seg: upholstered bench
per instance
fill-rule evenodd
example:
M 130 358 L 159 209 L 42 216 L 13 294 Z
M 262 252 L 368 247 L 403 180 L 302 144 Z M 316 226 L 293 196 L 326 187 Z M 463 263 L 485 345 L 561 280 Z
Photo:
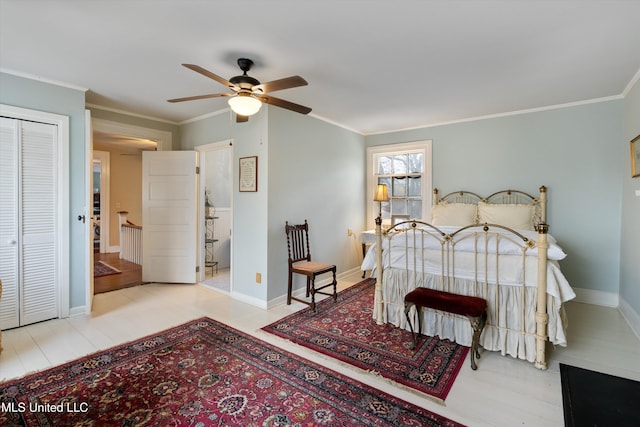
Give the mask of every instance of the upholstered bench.
M 469 319 L 473 331 L 473 335 L 471 349 L 471 366 L 473 370 L 477 369 L 475 358 L 481 358 L 478 349 L 479 343 L 479 339 L 487 319 L 487 303 L 485 299 L 477 297 L 456 294 L 422 287 L 418 287 L 406 295 L 404 299 L 405 311 L 405 315 L 409 324 L 412 333 L 414 349 L 417 344 L 417 337 L 414 331 L 409 314 L 411 307 L 415 306 L 418 320 L 418 326 L 417 335 L 421 334 L 422 328 L 422 317 L 421 309 L 424 307 L 454 314 L 465 316 Z

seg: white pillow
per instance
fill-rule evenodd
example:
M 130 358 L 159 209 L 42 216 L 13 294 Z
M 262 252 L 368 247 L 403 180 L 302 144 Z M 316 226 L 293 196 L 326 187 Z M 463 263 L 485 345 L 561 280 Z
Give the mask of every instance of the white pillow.
M 478 207 L 478 215 L 479 223 L 487 223 L 501 225 L 512 229 L 521 230 L 529 230 L 533 229 L 533 221 L 535 210 L 535 205 L 513 204 L 491 204 L 483 202 L 479 202 Z
M 432 207 L 431 214 L 431 225 L 437 225 L 467 226 L 476 223 L 476 217 L 477 207 L 473 204 L 451 203 L 449 204 L 440 204 Z

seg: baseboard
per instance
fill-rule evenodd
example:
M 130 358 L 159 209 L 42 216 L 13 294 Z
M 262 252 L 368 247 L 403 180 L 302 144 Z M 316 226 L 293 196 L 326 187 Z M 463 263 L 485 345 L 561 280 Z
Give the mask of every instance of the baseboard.
M 256 307 L 264 309 L 268 309 L 268 303 L 263 300 L 253 297 L 248 296 L 244 294 L 231 291 L 230 296 L 234 299 L 252 305 Z
M 109 246 L 107 249 L 107 253 L 116 253 L 120 252 L 120 246 Z
M 619 306 L 619 297 L 618 293 L 606 292 L 593 290 L 589 289 L 579 288 L 573 288 L 576 294 L 576 298 L 572 301 L 583 303 L 616 308 Z
M 87 314 L 89 314 L 87 310 L 87 306 L 85 305 L 81 305 L 83 306 L 78 306 L 71 308 L 70 309 L 69 313 L 69 317 L 79 316 L 83 316 Z
M 286 304 L 286 294 L 284 294 L 268 301 L 267 302 L 267 310 L 277 306 Z M 344 279 L 344 278 L 356 273 L 361 272 L 360 267 L 356 267 L 351 269 L 337 274 L 335 279 L 339 282 Z M 306 291 L 304 287 L 302 287 L 293 290 L 292 295 L 299 298 L 305 298 L 305 291 Z M 331 278 L 327 278 L 316 282 L 318 286 L 322 286 L 331 282 Z
M 620 303 L 618 309 L 621 314 L 634 333 L 640 341 L 640 315 L 629 305 L 625 299 L 620 298 Z

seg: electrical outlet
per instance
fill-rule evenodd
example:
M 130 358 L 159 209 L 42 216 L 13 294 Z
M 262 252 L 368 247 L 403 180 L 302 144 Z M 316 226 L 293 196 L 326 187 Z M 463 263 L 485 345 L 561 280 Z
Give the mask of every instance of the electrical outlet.
M 350 227 L 348 230 L 348 236 L 353 236 L 353 231 Z
M 261 273 L 256 273 L 256 283 L 259 284 L 261 283 Z

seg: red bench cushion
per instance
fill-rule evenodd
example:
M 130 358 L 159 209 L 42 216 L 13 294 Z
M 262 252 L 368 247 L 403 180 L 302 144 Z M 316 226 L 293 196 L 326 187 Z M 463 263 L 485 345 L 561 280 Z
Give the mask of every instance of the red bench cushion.
M 487 303 L 485 299 L 477 297 L 454 294 L 427 288 L 419 287 L 408 293 L 405 297 L 405 303 L 412 303 L 418 306 L 425 307 L 461 315 L 476 317 L 481 316 L 486 309 Z

